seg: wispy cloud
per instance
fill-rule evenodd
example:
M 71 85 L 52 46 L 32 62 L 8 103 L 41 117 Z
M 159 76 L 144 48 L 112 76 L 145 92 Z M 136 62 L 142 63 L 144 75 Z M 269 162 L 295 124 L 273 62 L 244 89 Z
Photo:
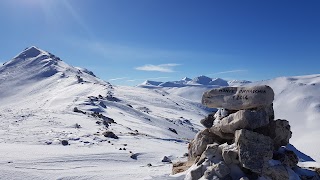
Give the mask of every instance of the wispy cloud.
M 138 79 L 130 79 L 126 81 L 131 82 L 146 80 L 153 80 L 166 79 L 171 77 L 152 77 L 154 78 L 150 78 Z
M 128 79 L 128 77 L 121 77 L 117 78 L 113 78 L 108 80 L 108 81 L 112 81 L 123 80 Z
M 176 66 L 178 66 L 181 64 L 170 63 L 169 64 L 165 64 L 155 65 L 149 64 L 142 66 L 134 68 L 137 70 L 146 71 L 150 71 L 167 72 L 176 72 L 172 69 Z
M 221 74 L 235 73 L 246 72 L 248 71 L 246 70 L 232 70 L 228 71 L 224 71 L 211 74 L 208 74 L 209 76 Z

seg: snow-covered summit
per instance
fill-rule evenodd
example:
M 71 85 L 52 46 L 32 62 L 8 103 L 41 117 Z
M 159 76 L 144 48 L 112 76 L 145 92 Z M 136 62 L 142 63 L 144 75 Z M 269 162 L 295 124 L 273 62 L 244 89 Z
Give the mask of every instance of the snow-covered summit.
M 195 83 L 205 85 L 209 85 L 209 84 L 212 80 L 213 79 L 206 76 L 202 75 L 201 76 L 195 77 L 192 81 L 192 83 Z
M 49 55 L 49 53 L 35 46 L 32 46 L 25 49 L 25 50 L 20 53 L 15 57 L 13 58 L 16 59 L 21 59 L 34 58 L 40 55 Z
M 76 82 L 81 80 L 84 82 L 100 83 L 104 84 L 107 83 L 95 77 L 91 71 L 81 68 L 76 68 L 65 63 L 58 57 L 48 52 L 34 46 L 30 46 L 32 47 L 27 48 L 17 55 L 11 60 L 3 64 L 0 68 L 0 94 L 4 96 L 12 95 L 16 93 L 15 90 L 22 90 L 35 85 L 41 82 L 41 81 L 45 81 L 49 84 L 53 84 L 66 78 L 72 78 Z M 11 88 L 11 91 L 7 91 L 7 88 Z
M 42 64 L 46 62 L 54 62 L 61 61 L 60 58 L 59 58 L 48 52 L 34 46 L 32 46 L 27 48 L 17 55 L 11 60 L 3 64 L 8 67 L 11 66 L 19 65 L 20 66 L 24 64 L 26 65 L 33 66 L 37 65 L 38 63 L 42 63 Z
M 141 85 L 148 86 L 157 86 L 163 82 L 148 80 L 144 81 Z
M 193 80 L 191 78 L 185 77 L 181 80 L 187 82 Z
M 0 69 L 0 73 L 2 73 L 2 79 L 3 77 L 3 72 L 9 72 L 13 70 L 16 73 L 9 73 L 11 78 L 20 74 L 22 79 L 32 80 L 33 77 L 37 80 L 44 78 L 49 77 L 57 73 L 63 74 L 81 74 L 85 73 L 86 75 L 95 76 L 92 71 L 90 71 L 84 68 L 74 67 L 69 65 L 64 62 L 58 57 L 49 52 L 43 50 L 35 46 L 32 46 L 27 48 L 17 55 L 11 60 L 3 64 L 3 65 Z M 6 77 L 6 79 L 8 78 L 10 77 Z

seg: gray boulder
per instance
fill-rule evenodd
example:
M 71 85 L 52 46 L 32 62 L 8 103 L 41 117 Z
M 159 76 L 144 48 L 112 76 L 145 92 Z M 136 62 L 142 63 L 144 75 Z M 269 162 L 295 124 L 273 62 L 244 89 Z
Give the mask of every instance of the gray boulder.
M 240 129 L 242 130 L 237 130 L 235 133 L 235 142 L 238 147 L 239 153 L 238 151 L 239 159 L 240 163 L 242 167 L 249 169 L 254 172 L 260 174 L 262 174 L 263 170 L 267 168 L 269 166 L 268 162 L 272 159 L 273 155 L 273 142 L 271 138 L 251 131 L 250 130 Z
M 106 137 L 111 138 L 118 139 L 120 138 L 111 131 L 106 131 L 101 134 L 104 135 Z
M 266 107 L 272 104 L 274 97 L 274 93 L 271 87 L 264 85 L 259 86 L 247 87 L 230 87 L 216 88 L 208 91 L 203 94 L 202 100 L 202 104 L 208 107 L 213 108 L 224 108 L 234 110 L 249 109 L 259 107 Z
M 196 180 L 200 179 L 203 175 L 206 169 L 207 168 L 203 165 L 199 165 L 201 166 L 198 166 L 194 169 L 190 171 L 190 174 L 188 179 L 191 180 Z
M 232 141 L 234 138 L 234 134 L 230 133 L 226 133 L 222 132 L 221 127 L 219 126 L 213 125 L 209 130 L 211 133 L 217 136 L 222 139 L 226 140 L 227 141 Z
M 206 149 L 203 153 L 203 155 L 210 160 L 218 155 L 217 153 L 218 153 L 219 144 L 215 143 L 207 145 L 207 148 Z
M 220 120 L 215 126 L 218 126 L 223 133 L 229 133 L 234 134 L 235 131 L 241 129 L 255 129 L 260 127 L 265 126 L 269 123 L 269 117 L 268 113 L 267 108 L 259 108 L 255 110 L 241 110 L 226 117 Z
M 213 165 L 215 173 L 219 178 L 223 178 L 227 176 L 231 172 L 228 166 L 222 161 L 218 163 Z
M 213 163 L 217 163 L 221 161 L 222 159 L 221 153 L 219 151 L 219 144 L 215 143 L 211 144 L 209 144 L 206 149 L 202 154 L 196 163 L 197 163 L 197 165 L 203 164 L 202 163 L 206 160 L 208 160 Z
M 62 140 L 61 143 L 64 147 L 65 146 L 69 145 L 68 141 L 66 140 Z
M 221 152 L 223 159 L 226 164 L 237 164 L 239 163 L 238 150 L 236 145 L 234 144 L 229 145 L 227 144 L 223 144 L 219 146 L 221 148 Z
M 207 179 L 205 180 L 209 179 L 207 180 L 211 179 L 209 180 L 214 179 L 219 179 L 217 175 L 216 177 L 215 171 L 213 166 L 209 166 L 211 167 L 208 167 L 206 171 L 205 170 L 203 177 L 202 175 L 202 179 Z
M 271 120 L 269 124 L 263 127 L 259 128 L 255 130 L 254 131 L 269 137 L 274 141 L 274 146 L 275 150 L 279 149 L 282 146 L 287 146 L 285 145 L 289 144 L 289 139 L 291 138 L 292 134 L 292 133 L 290 130 L 290 126 L 288 121 L 286 120 L 277 119 L 277 120 L 272 121 Z
M 204 130 L 197 133 L 194 140 L 191 140 L 193 141 L 189 143 L 188 152 L 188 159 L 191 160 L 195 160 L 196 157 L 201 155 L 205 150 L 206 149 L 208 144 L 212 144 L 215 142 L 219 142 L 223 141 L 219 137 L 212 133 L 207 129 Z

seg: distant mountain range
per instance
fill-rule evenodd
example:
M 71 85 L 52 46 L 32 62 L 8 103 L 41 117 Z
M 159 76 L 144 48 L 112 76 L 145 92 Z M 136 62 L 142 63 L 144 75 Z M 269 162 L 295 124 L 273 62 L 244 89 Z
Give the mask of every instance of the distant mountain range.
M 177 87 L 196 86 L 211 86 L 209 87 L 218 86 L 227 86 L 242 85 L 246 84 L 251 83 L 251 81 L 243 80 L 233 80 L 229 81 L 219 78 L 212 78 L 202 75 L 192 79 L 187 77 L 184 77 L 183 79 L 176 81 L 170 81 L 164 82 L 147 80 L 138 86 L 141 87 Z

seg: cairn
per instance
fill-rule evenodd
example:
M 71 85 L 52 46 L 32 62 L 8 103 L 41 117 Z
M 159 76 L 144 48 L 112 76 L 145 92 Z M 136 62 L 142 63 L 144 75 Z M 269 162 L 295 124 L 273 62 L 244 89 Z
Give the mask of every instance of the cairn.
M 226 87 L 213 89 L 203 94 L 202 103 L 206 106 L 212 108 L 219 108 L 215 114 L 211 114 L 201 121 L 206 129 L 200 131 L 189 145 L 188 150 L 188 162 L 189 166 L 183 169 L 189 168 L 186 174 L 185 180 L 210 179 L 236 180 L 243 179 L 258 179 L 260 178 L 276 180 L 303 179 L 296 171 L 298 171 L 298 157 L 294 152 L 286 148 L 292 135 L 288 121 L 280 119 L 275 120 L 273 108 L 274 92 L 269 86 L 256 86 L 252 87 Z M 173 172 L 181 172 L 178 168 L 174 166 Z

